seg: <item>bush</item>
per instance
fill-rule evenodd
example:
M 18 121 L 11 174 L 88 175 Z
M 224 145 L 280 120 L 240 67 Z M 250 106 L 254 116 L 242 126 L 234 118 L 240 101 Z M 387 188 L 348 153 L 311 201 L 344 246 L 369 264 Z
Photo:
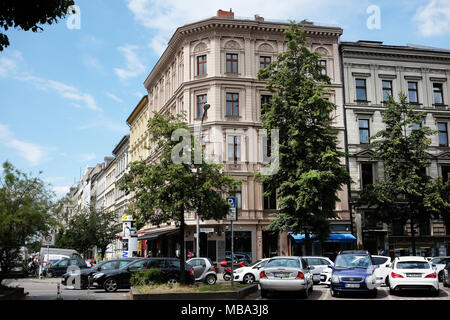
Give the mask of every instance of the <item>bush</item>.
M 144 271 L 137 272 L 133 274 L 130 280 L 130 284 L 133 286 L 153 285 L 156 284 L 164 283 L 164 281 L 162 273 L 160 269 L 152 268 L 151 269 Z

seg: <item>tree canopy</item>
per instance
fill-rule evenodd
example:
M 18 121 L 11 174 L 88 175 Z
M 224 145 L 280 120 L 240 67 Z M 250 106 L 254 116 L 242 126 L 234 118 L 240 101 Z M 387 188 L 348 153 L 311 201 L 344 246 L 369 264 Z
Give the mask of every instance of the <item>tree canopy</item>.
M 181 268 L 184 268 L 184 244 L 185 212 L 196 212 L 201 215 L 203 219 L 222 219 L 228 212 L 229 206 L 224 197 L 229 191 L 235 189 L 238 183 L 230 175 L 223 173 L 221 164 L 211 163 L 204 160 L 203 152 L 201 163 L 195 164 L 193 151 L 196 140 L 190 132 L 185 120 L 185 114 L 154 113 L 149 122 L 149 131 L 152 147 L 152 155 L 150 159 L 130 163 L 128 173 L 123 176 L 121 188 L 130 192 L 134 195 L 133 202 L 130 212 L 137 220 L 136 226 L 139 228 L 147 224 L 158 226 L 164 223 L 174 221 L 180 229 L 180 236 L 179 241 L 180 247 Z M 186 148 L 177 150 L 179 143 L 176 139 L 172 139 L 172 135 L 177 129 L 188 134 L 183 137 Z M 174 156 L 184 159 L 182 162 L 174 161 Z M 182 277 L 185 272 L 181 272 Z
M 0 3 L 0 28 L 6 31 L 10 28 L 19 28 L 26 31 L 38 32 L 44 30 L 40 25 L 57 23 L 59 19 L 64 18 L 68 12 L 70 6 L 74 5 L 74 0 L 55 0 L 35 1 L 13 0 L 2 0 Z M 9 39 L 5 34 L 0 32 L 0 52 L 9 45 Z
M 266 196 L 278 189 L 279 210 L 270 228 L 274 230 L 281 230 L 293 232 L 305 232 L 307 242 L 309 233 L 314 233 L 323 240 L 329 233 L 329 219 L 336 217 L 335 206 L 338 200 L 337 193 L 350 179 L 347 171 L 341 161 L 346 155 L 337 148 L 337 129 L 332 126 L 332 115 L 337 106 L 325 97 L 328 92 L 326 85 L 330 83 L 329 77 L 323 74 L 319 63 L 320 53 L 309 51 L 305 30 L 298 24 L 292 23 L 285 28 L 284 35 L 287 41 L 287 50 L 279 54 L 269 67 L 259 71 L 259 79 L 267 81 L 266 88 L 272 93 L 270 101 L 262 109 L 263 128 L 269 132 L 273 129 L 279 129 L 279 171 L 274 175 L 261 176 L 261 180 L 268 186 L 265 192 Z

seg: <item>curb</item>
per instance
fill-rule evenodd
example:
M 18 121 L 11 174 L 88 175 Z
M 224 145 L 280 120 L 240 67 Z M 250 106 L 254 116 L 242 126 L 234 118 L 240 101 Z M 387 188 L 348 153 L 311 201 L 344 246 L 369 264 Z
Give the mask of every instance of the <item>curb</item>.
M 165 293 L 143 294 L 138 293 L 136 289 L 132 287 L 129 292 L 130 300 L 238 300 L 243 298 L 251 293 L 258 291 L 258 285 L 254 284 L 242 289 L 235 291 L 202 292 L 188 293 Z

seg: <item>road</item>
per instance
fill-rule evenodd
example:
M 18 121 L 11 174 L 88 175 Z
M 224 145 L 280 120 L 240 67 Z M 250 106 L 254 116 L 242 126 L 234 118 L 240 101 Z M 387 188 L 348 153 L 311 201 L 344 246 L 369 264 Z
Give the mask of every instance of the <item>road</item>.
M 57 285 L 61 282 L 60 278 L 45 279 L 25 278 L 27 279 L 5 280 L 7 285 L 23 287 L 28 294 L 26 299 L 35 300 L 57 300 Z M 60 297 L 64 300 L 129 300 L 129 290 L 119 290 L 113 293 L 108 293 L 101 289 L 79 290 L 70 289 L 60 284 Z M 450 300 L 450 288 L 443 287 L 440 282 L 440 293 L 439 297 L 432 297 L 423 292 L 407 292 L 394 296 L 389 294 L 389 288 L 385 286 L 379 288 L 376 300 Z M 323 285 L 315 285 L 313 290 L 308 299 L 311 300 L 374 300 L 364 295 L 347 295 L 337 298 L 331 296 L 329 288 Z M 294 299 L 297 297 L 292 294 L 273 294 L 268 297 L 268 299 L 278 300 L 289 299 Z M 250 295 L 244 300 L 265 300 L 260 295 L 260 290 Z M 219 277 L 219 283 L 222 282 Z
M 450 300 L 450 288 L 444 287 L 440 282 L 440 292 L 439 297 L 433 297 L 425 292 L 406 292 L 395 295 L 389 295 L 389 287 L 385 286 L 378 288 L 378 293 L 376 298 L 370 298 L 366 296 L 358 294 L 346 295 L 342 297 L 332 297 L 329 288 L 324 285 L 314 285 L 314 288 L 308 299 L 315 300 Z M 276 294 L 270 295 L 267 299 L 271 300 L 296 299 L 295 295 L 284 293 L 282 294 Z M 260 291 L 258 291 L 246 298 L 246 300 L 267 300 L 260 296 Z
M 18 286 L 23 287 L 28 294 L 26 298 L 28 300 L 57 300 L 57 285 L 61 283 L 61 278 L 46 278 L 42 279 L 30 278 L 23 278 L 25 279 L 6 280 L 2 283 L 12 287 Z M 119 290 L 113 293 L 108 293 L 101 289 L 79 290 L 70 289 L 60 284 L 60 297 L 64 300 L 127 300 L 129 297 L 129 290 Z

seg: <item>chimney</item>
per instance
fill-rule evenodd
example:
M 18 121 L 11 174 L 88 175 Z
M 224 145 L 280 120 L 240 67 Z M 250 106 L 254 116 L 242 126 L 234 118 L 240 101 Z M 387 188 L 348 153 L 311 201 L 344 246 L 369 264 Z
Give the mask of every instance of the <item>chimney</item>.
M 230 7 L 230 11 L 228 12 L 229 11 L 224 11 L 219 9 L 217 12 L 217 16 L 215 16 L 221 18 L 234 19 L 234 13 Z
M 259 14 L 254 14 L 256 15 L 254 16 L 256 21 L 264 21 L 264 18 L 258 15 Z

